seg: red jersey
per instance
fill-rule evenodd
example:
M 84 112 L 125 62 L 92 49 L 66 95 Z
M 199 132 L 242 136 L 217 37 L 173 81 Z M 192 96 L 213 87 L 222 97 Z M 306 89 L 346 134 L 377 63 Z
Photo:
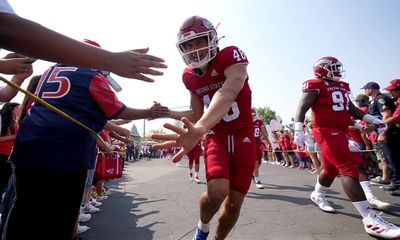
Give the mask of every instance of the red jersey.
M 226 78 L 224 74 L 225 70 L 231 66 L 237 64 L 248 64 L 248 60 L 242 51 L 238 48 L 234 46 L 223 48 L 209 64 L 203 76 L 196 75 L 193 68 L 186 68 L 182 78 L 186 88 L 198 97 L 203 106 L 208 107 L 214 94 L 222 87 Z M 229 111 L 221 120 L 221 121 L 212 128 L 213 131 L 223 132 L 227 134 L 248 134 L 253 132 L 253 123 L 251 111 L 251 90 L 248 83 L 248 77 L 232 105 Z
M 313 90 L 318 90 L 318 96 L 316 101 L 311 108 L 313 115 L 313 128 L 322 132 L 330 131 L 332 129 L 337 129 L 346 130 L 350 124 L 350 118 L 349 105 L 350 101 L 349 94 L 350 91 L 349 84 L 343 81 L 337 81 L 337 82 L 318 79 L 311 79 L 304 82 L 302 88 L 304 93 L 305 92 Z
M 263 120 L 259 119 L 255 119 L 253 123 L 254 125 L 254 134 L 256 146 L 260 147 L 261 145 L 261 128 L 264 124 Z

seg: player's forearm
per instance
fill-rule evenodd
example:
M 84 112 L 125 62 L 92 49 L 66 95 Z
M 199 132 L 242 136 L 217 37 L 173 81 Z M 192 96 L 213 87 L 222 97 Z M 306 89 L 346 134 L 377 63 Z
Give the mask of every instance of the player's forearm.
M 235 92 L 231 91 L 226 91 L 218 90 L 214 95 L 211 102 L 209 107 L 206 113 L 199 119 L 195 125 L 197 126 L 201 126 L 209 130 L 210 129 L 216 125 L 228 112 L 231 107 L 232 104 L 236 98 L 236 96 Z
M 177 120 L 181 120 L 182 117 L 186 117 L 187 118 L 192 122 L 196 122 L 197 120 L 196 118 L 196 121 L 192 121 L 194 120 L 193 112 L 191 110 L 183 111 L 173 111 L 171 110 L 167 117 L 170 118 Z
M 2 13 L 4 14 L 0 14 L 0 37 L 0 44 L 3 48 L 23 54 L 27 56 L 54 62 L 60 62 L 73 65 L 91 68 L 101 68 L 98 66 L 102 66 L 102 69 L 109 70 L 106 66 L 110 65 L 106 62 L 111 53 L 105 50 L 88 45 L 58 33 L 32 21 L 20 17 L 16 15 Z

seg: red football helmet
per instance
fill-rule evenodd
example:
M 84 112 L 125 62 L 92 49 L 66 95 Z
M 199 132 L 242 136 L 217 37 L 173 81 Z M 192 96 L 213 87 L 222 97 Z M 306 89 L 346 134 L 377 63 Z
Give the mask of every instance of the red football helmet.
M 206 64 L 216 56 L 218 49 L 218 39 L 216 30 L 210 21 L 202 17 L 198 16 L 192 16 L 183 22 L 178 33 L 178 39 L 177 46 L 180 53 L 185 63 L 190 67 L 195 68 L 200 67 Z M 195 39 L 203 37 L 207 39 L 208 45 L 207 47 L 191 50 L 186 49 L 186 43 Z M 205 51 L 208 53 L 203 57 Z
M 315 76 L 321 78 L 333 81 L 339 81 L 339 80 L 344 78 L 345 72 L 343 69 L 343 65 L 342 64 L 339 60 L 334 57 L 327 56 L 320 59 L 314 64 L 313 68 Z

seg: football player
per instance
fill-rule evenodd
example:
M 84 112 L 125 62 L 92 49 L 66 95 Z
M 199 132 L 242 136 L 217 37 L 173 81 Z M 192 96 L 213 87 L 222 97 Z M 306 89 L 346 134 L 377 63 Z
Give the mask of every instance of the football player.
M 263 152 L 262 147 L 262 145 L 261 136 L 265 142 L 266 140 L 268 145 L 270 145 L 268 138 L 268 135 L 265 126 L 264 121 L 258 117 L 257 113 L 255 108 L 252 108 L 252 113 L 254 128 L 254 135 L 256 146 L 256 152 L 257 156 L 255 168 L 253 175 L 253 180 L 255 184 L 258 189 L 263 189 L 264 187 L 259 178 L 259 168 L 261 164 Z
M 310 197 L 322 210 L 329 212 L 334 212 L 334 209 L 330 206 L 325 197 L 326 192 L 332 183 L 336 176 L 340 175 L 344 191 L 362 217 L 365 231 L 374 236 L 385 238 L 395 238 L 400 236 L 400 228 L 385 221 L 371 209 L 363 190 L 359 182 L 359 173 L 357 167 L 357 161 L 354 160 L 348 146 L 348 141 L 346 134 L 352 116 L 356 118 L 378 126 L 386 126 L 383 121 L 371 115 L 365 113 L 354 105 L 350 100 L 349 95 L 350 91 L 349 84 L 341 80 L 344 76 L 343 65 L 337 58 L 328 56 L 320 59 L 315 63 L 313 68 L 315 77 L 304 82 L 302 86 L 303 93 L 301 97 L 295 118 L 295 143 L 302 145 L 304 138 L 303 124 L 306 112 L 311 108 L 313 116 L 313 130 L 314 136 L 322 151 L 323 170 L 320 173 L 315 188 Z
M 171 146 L 182 146 L 181 150 L 173 157 L 173 161 L 177 161 L 195 146 L 205 133 L 204 149 L 207 189 L 200 197 L 200 217 L 194 238 L 196 240 L 206 239 L 209 232 L 210 221 L 222 205 L 215 234 L 215 238 L 220 240 L 225 239 L 239 218 L 241 207 L 245 196 L 250 186 L 256 160 L 256 150 L 254 138 L 254 130 L 251 112 L 251 92 L 248 82 L 247 66 L 248 60 L 244 52 L 235 45 L 220 49 L 218 45 L 219 41 L 216 30 L 211 22 L 201 16 L 193 16 L 184 21 L 179 31 L 177 47 L 187 67 L 183 73 L 183 81 L 190 94 L 191 109 L 187 111 L 171 111 L 169 117 L 182 120 L 187 129 L 165 123 L 165 128 L 172 129 L 175 133 L 166 135 L 156 134 L 152 137 L 156 139 L 169 140 L 161 144 L 156 145 L 157 148 L 167 148 Z M 205 106 L 208 111 L 203 111 Z

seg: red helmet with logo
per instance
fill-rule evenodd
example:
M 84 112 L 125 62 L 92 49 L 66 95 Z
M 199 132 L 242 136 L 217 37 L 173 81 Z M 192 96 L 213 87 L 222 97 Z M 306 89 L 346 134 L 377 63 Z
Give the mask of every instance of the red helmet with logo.
M 345 72 L 343 69 L 343 65 L 338 59 L 334 57 L 327 56 L 320 59 L 314 64 L 313 69 L 315 76 L 321 78 L 333 81 L 339 81 L 339 80 L 344 78 Z
M 178 33 L 178 39 L 177 46 L 180 53 L 184 61 L 189 67 L 196 68 L 205 65 L 216 56 L 218 49 L 218 39 L 216 30 L 210 21 L 202 17 L 198 16 L 192 16 L 184 21 Z M 198 38 L 204 38 L 207 40 L 208 46 L 194 50 L 186 48 L 186 43 L 193 40 Z M 207 54 L 203 54 L 204 51 Z

